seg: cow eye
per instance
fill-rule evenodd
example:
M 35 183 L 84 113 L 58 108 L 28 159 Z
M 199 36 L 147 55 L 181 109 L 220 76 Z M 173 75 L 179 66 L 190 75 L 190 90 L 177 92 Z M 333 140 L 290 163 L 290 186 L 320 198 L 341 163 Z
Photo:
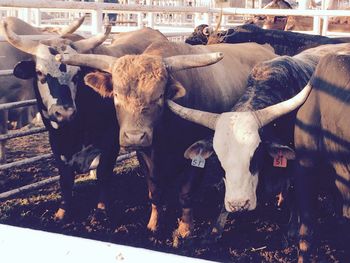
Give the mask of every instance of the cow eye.
M 150 108 L 148 107 L 144 107 L 141 109 L 141 113 L 144 114 L 148 112 L 149 112 Z
M 37 70 L 36 73 L 39 77 L 43 76 L 44 74 L 41 72 L 43 71 Z
M 257 173 L 262 167 L 263 159 L 263 148 L 261 142 L 258 147 L 256 149 L 252 157 L 251 156 L 249 171 L 253 174 Z
M 158 103 L 162 101 L 164 97 L 164 94 L 163 94 L 161 95 L 160 95 L 156 102 Z

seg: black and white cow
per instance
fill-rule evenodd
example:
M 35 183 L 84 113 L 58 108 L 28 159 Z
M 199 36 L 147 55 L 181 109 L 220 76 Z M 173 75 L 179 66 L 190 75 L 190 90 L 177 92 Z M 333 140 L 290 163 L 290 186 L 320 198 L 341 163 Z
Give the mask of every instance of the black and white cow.
M 65 65 L 55 60 L 56 54 L 98 53 L 117 57 L 127 54 L 141 53 L 152 41 L 167 39 L 159 32 L 151 29 L 143 29 L 124 34 L 107 47 L 101 45 L 107 37 L 110 31 L 110 26 L 108 26 L 105 33 L 100 35 L 74 42 L 67 37 L 59 37 L 39 42 L 21 38 L 8 28 L 7 23 L 3 22 L 1 26 L 9 43 L 22 51 L 31 55 L 32 59 L 18 63 L 14 70 L 14 75 L 23 79 L 33 78 L 38 106 L 45 125 L 49 132 L 50 143 L 60 174 L 60 183 L 62 194 L 62 201 L 60 207 L 55 215 L 55 219 L 63 219 L 72 202 L 72 191 L 75 172 L 86 172 L 91 166 L 97 166 L 97 175 L 100 194 L 97 208 L 105 210 L 112 172 L 119 149 L 118 135 L 119 131 L 113 100 L 109 98 L 104 98 L 84 85 L 84 77 L 91 72 L 90 68 Z

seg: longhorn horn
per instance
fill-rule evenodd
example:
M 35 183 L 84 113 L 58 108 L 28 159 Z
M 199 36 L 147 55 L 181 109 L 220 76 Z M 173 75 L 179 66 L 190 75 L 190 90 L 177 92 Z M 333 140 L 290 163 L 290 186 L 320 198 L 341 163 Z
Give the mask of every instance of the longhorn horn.
M 69 34 L 73 34 L 83 23 L 85 19 L 86 16 L 85 15 L 80 18 L 74 21 L 69 25 L 65 28 L 62 28 L 59 32 L 59 34 L 63 37 Z
M 95 68 L 109 73 L 112 73 L 112 69 L 114 64 L 117 59 L 111 56 L 104 55 L 86 54 L 77 54 L 71 55 L 63 54 L 59 54 L 55 56 L 55 60 L 62 63 L 77 66 L 83 66 Z
M 102 34 L 99 34 L 95 36 L 93 36 L 87 39 L 83 39 L 73 43 L 73 45 L 78 52 L 81 53 L 85 53 L 101 45 L 108 37 L 111 31 L 111 25 L 106 25 L 105 30 L 106 31 Z
M 201 54 L 189 55 L 180 55 L 168 57 L 163 59 L 163 61 L 167 68 L 170 72 L 173 72 L 181 70 L 193 68 L 207 66 L 215 63 L 223 59 L 223 53 L 221 52 L 214 52 L 212 53 Z
M 4 34 L 4 36 L 9 43 L 18 49 L 24 52 L 29 54 L 36 55 L 36 51 L 39 44 L 39 42 L 28 39 L 22 38 L 15 33 L 9 28 L 8 29 L 8 25 L 6 21 L 2 21 L 1 24 L 2 30 Z
M 296 109 L 303 104 L 306 100 L 312 88 L 312 87 L 309 82 L 299 93 L 292 98 L 288 100 L 279 103 L 275 105 L 270 106 L 263 109 L 259 110 L 253 112 L 257 118 L 259 125 L 260 128 L 266 125 L 276 119 L 286 114 L 287 114 Z
M 171 111 L 182 118 L 206 127 L 210 129 L 215 130 L 216 123 L 218 118 L 220 114 L 213 113 L 192 109 L 188 108 L 180 105 L 171 100 L 167 100 L 168 107 L 169 107 Z

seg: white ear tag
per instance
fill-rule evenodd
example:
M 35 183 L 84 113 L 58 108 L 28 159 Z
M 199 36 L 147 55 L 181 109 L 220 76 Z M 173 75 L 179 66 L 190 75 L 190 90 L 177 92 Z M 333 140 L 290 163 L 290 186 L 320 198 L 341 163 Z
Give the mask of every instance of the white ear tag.
M 201 152 L 203 151 L 200 150 L 199 154 L 195 156 L 192 160 L 191 165 L 195 167 L 202 168 L 206 167 L 205 166 L 205 162 L 206 162 L 204 158 L 201 156 Z

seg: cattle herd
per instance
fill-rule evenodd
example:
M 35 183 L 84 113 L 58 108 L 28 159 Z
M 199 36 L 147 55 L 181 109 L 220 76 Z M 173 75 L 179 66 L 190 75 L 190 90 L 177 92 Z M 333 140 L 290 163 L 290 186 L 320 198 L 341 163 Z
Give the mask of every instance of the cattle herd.
M 97 166 L 97 185 L 99 192 L 97 208 L 102 214 L 109 207 L 111 192 L 110 183 L 116 158 L 121 149 L 125 151 L 136 150 L 146 172 L 149 195 L 152 206 L 147 228 L 153 232 L 158 231 L 162 216 L 163 196 L 167 189 L 167 178 L 185 175 L 179 194 L 182 216 L 174 233 L 174 240 L 190 238 L 194 228 L 192 205 L 193 194 L 210 164 L 207 159 L 215 153 L 223 169 L 225 190 L 224 207 L 210 236 L 219 238 L 224 227 L 227 214 L 254 210 L 259 204 L 258 184 L 266 181 L 273 166 L 286 175 L 267 182 L 278 196 L 278 205 L 287 200 L 292 204 L 293 219 L 299 227 L 299 262 L 308 262 L 312 248 L 315 225 L 315 212 L 319 181 L 326 177 L 336 187 L 341 197 L 337 201 L 343 216 L 350 219 L 350 133 L 347 129 L 350 124 L 347 114 L 350 110 L 350 45 L 347 38 L 333 38 L 274 30 L 262 29 L 254 25 L 245 25 L 232 28 L 225 32 L 211 32 L 204 25 L 198 27 L 185 43 L 171 42 L 157 30 L 146 28 L 117 35 L 110 45 L 101 45 L 110 34 L 110 26 L 106 26 L 104 34 L 85 38 L 73 33 L 83 22 L 83 18 L 73 22 L 70 27 L 47 39 L 36 41 L 25 38 L 22 34 L 38 34 L 37 29 L 16 18 L 8 17 L 1 21 L 0 32 L 9 43 L 4 43 L 7 63 L 15 59 L 14 75 L 17 89 L 25 89 L 37 99 L 37 106 L 49 135 L 49 141 L 60 176 L 61 202 L 53 218 L 58 221 L 63 220 L 72 210 L 74 174 L 86 172 L 93 166 Z M 209 39 L 214 39 L 215 44 L 207 44 Z M 295 191 L 289 192 L 292 185 Z

